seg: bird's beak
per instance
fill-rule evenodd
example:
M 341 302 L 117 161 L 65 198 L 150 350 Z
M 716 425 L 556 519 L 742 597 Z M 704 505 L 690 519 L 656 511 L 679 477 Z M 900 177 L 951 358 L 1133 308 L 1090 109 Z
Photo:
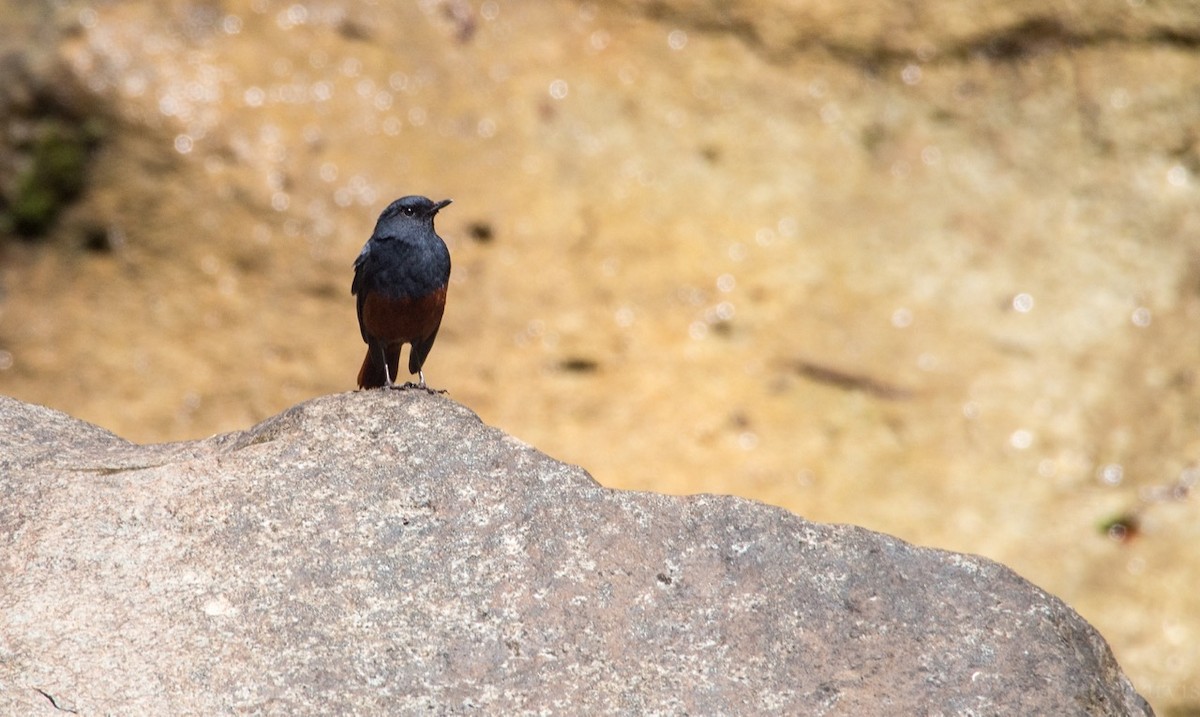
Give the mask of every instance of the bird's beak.
M 433 213 L 437 213 L 439 210 L 452 203 L 452 199 L 445 199 L 440 202 L 436 203 L 433 208 Z

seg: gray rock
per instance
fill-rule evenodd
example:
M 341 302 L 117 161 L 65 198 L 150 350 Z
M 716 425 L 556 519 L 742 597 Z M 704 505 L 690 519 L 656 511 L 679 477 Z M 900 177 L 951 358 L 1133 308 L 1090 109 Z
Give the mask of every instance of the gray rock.
M 5 548 L 0 567 L 0 714 L 370 714 L 483 712 L 493 714 L 1151 714 L 1096 631 L 1063 603 L 988 559 L 911 546 L 895 538 L 850 526 L 813 524 L 780 509 L 733 497 L 662 495 L 605 490 L 579 468 L 558 462 L 495 429 L 452 400 L 417 392 L 373 391 L 321 397 L 245 431 L 187 443 L 139 446 L 56 412 L 0 397 L 0 531 Z

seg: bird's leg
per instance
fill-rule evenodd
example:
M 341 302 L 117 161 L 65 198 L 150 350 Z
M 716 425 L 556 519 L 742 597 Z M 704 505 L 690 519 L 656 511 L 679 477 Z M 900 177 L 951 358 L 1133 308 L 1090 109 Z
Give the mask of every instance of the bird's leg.
M 385 373 L 385 383 L 384 388 L 394 388 L 394 384 L 388 366 L 386 350 L 386 347 L 380 346 L 379 350 L 380 356 Z
M 418 372 L 419 379 L 419 383 L 417 384 L 417 388 L 429 390 L 427 388 L 425 379 L 423 374 L 423 370 L 419 369 Z

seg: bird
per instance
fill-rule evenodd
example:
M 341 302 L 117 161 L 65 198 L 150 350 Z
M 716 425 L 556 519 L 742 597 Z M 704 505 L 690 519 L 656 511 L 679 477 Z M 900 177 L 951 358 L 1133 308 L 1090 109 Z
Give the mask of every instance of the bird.
M 434 216 L 452 200 L 435 202 L 424 196 L 410 195 L 395 200 L 380 214 L 373 232 L 355 260 L 351 294 L 357 297 L 357 313 L 360 331 L 368 348 L 356 381 L 360 389 L 381 388 L 418 388 L 431 391 L 426 384 L 423 367 L 440 328 L 445 306 L 451 266 L 449 250 L 434 228 Z M 419 383 L 395 384 L 403 344 L 410 344 L 408 372 L 419 376 Z

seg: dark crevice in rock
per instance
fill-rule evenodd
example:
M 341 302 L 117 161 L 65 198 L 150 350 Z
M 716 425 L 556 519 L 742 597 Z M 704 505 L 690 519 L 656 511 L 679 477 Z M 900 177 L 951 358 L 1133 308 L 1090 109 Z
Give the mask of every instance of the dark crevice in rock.
M 736 38 L 756 53 L 775 63 L 785 62 L 794 56 L 809 53 L 824 53 L 844 63 L 874 69 L 914 62 L 933 64 L 979 58 L 998 63 L 1016 63 L 1041 55 L 1092 47 L 1125 45 L 1139 47 L 1167 46 L 1191 50 L 1200 49 L 1200 33 L 1164 27 L 1140 35 L 1101 30 L 1084 33 L 1071 28 L 1059 18 L 1050 16 L 1026 18 L 1012 25 L 942 46 L 935 45 L 921 49 L 889 44 L 886 34 L 876 38 L 877 43 L 853 44 L 818 35 L 798 34 L 786 45 L 774 45 L 766 40 L 754 22 L 727 15 L 720 18 L 692 15 L 678 10 L 663 2 L 653 2 L 640 7 L 640 12 L 651 20 L 672 23 L 688 30 L 707 35 L 723 35 Z
M 72 713 L 78 713 L 78 710 L 61 705 L 55 697 L 49 693 L 39 688 L 32 689 L 44 697 L 50 702 L 54 709 L 65 712 Z

